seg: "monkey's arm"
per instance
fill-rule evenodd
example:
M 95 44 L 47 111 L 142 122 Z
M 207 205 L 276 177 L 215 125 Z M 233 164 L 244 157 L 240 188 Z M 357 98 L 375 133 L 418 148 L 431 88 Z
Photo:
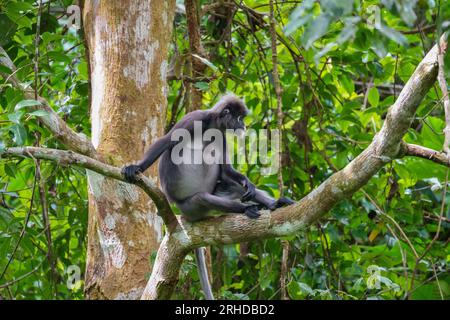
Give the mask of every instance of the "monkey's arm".
M 160 157 L 163 152 L 170 148 L 174 145 L 173 141 L 171 141 L 170 135 L 165 135 L 152 144 L 148 150 L 146 151 L 142 160 L 138 162 L 137 166 L 139 166 L 143 173 L 143 171 L 144 171 L 149 167 Z
M 193 135 L 194 125 L 194 121 L 205 121 L 207 118 L 207 113 L 200 110 L 189 113 L 186 115 L 165 135 L 154 142 L 146 152 L 142 160 L 135 165 L 130 165 L 123 168 L 122 172 L 127 181 L 131 182 L 135 181 L 136 174 L 144 172 L 150 166 L 161 156 L 163 152 L 171 148 L 179 142 L 177 141 L 172 141 L 171 137 L 173 132 L 178 129 L 184 129 Z
M 244 175 L 233 168 L 231 161 L 229 157 L 226 140 L 225 138 L 223 141 L 223 164 L 221 168 L 221 179 L 226 182 L 234 182 L 246 188 L 245 194 L 241 197 L 241 201 L 245 202 L 253 200 L 256 194 L 256 188 L 254 184 Z
M 241 202 L 245 202 L 253 200 L 256 194 L 256 186 L 244 175 L 237 171 L 229 164 L 224 164 L 222 167 L 221 179 L 227 182 L 232 181 L 242 186 L 247 190 L 241 198 Z
M 222 166 L 221 178 L 224 182 L 229 183 L 236 183 L 246 188 L 246 191 L 241 198 L 241 202 L 254 201 L 264 205 L 271 210 L 284 206 L 289 205 L 294 203 L 294 201 L 286 197 L 282 197 L 277 200 L 270 197 L 265 193 L 257 189 L 255 185 L 246 176 L 234 169 L 232 165 L 229 157 L 228 150 L 226 145 L 226 141 L 224 139 L 224 163 Z
M 151 166 L 161 155 L 165 151 L 173 146 L 173 141 L 171 141 L 169 133 L 159 139 L 151 145 L 144 155 L 143 159 L 135 165 L 130 165 L 123 168 L 122 171 L 127 181 L 131 182 L 135 181 L 136 174 L 144 172 L 147 168 Z

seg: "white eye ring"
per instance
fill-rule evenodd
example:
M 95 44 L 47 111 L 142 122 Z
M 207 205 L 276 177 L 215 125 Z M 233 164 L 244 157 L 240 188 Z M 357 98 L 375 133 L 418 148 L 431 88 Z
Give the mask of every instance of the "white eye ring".
M 242 116 L 238 116 L 237 120 L 240 121 L 241 121 Z
M 226 114 L 230 113 L 230 110 L 228 109 L 224 109 L 224 114 Z

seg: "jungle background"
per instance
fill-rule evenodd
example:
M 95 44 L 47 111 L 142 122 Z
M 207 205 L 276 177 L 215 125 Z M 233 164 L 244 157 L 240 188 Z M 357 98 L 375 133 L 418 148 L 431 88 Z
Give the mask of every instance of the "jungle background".
M 198 20 L 199 41 L 189 41 L 186 6 L 194 1 L 177 1 L 169 54 L 166 129 L 199 104 L 205 109 L 213 105 L 223 93 L 233 92 L 242 97 L 251 111 L 246 124 L 253 129 L 277 128 L 277 75 L 274 82 L 272 40 L 276 39 L 277 56 L 282 114 L 282 162 L 283 194 L 299 200 L 364 150 L 381 126 L 387 111 L 418 64 L 444 31 L 450 28 L 450 5 L 449 1 L 413 0 L 274 1 L 273 12 L 275 29 L 270 29 L 270 1 L 199 1 L 194 7 Z M 333 208 L 330 214 L 304 232 L 293 236 L 211 248 L 212 289 L 220 299 L 450 299 L 449 249 L 450 215 L 447 168 L 424 159 L 410 157 L 394 161 L 382 169 L 359 191 Z M 82 169 L 39 160 L 1 159 L 0 164 L 0 299 L 84 299 L 83 276 L 86 265 L 88 210 L 86 174 Z M 77 132 L 90 136 L 90 83 L 83 28 L 68 27 L 66 11 L 73 1 L 25 1 L 1 0 L 0 5 L 0 44 L 18 67 L 16 75 L 24 83 L 34 86 L 60 116 Z M 0 85 L 0 148 L 30 145 L 64 149 L 63 145 L 39 122 L 44 112 L 28 110 L 30 103 L 19 90 L 2 78 Z M 443 149 L 445 120 L 442 95 L 437 82 L 422 101 L 405 141 L 438 150 Z M 202 299 L 194 257 L 190 254 L 183 265 L 174 298 Z M 239 167 L 258 186 L 276 198 L 280 193 L 278 175 L 262 176 L 258 164 Z M 447 54 L 445 61 L 447 82 L 450 60 Z M 150 267 L 155 257 L 155 252 L 147 254 Z M 78 271 L 81 281 L 72 281 Z

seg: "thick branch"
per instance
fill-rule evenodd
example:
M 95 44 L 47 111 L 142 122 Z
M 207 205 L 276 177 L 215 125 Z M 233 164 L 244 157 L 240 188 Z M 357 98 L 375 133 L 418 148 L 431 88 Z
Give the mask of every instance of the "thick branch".
M 403 147 L 404 149 L 403 154 L 409 156 L 413 156 L 423 158 L 445 166 L 450 167 L 450 161 L 446 153 L 441 152 L 421 146 L 413 144 L 404 143 Z
M 367 182 L 384 165 L 400 155 L 402 140 L 412 121 L 416 110 L 425 95 L 436 79 L 437 73 L 437 61 L 438 47 L 434 46 L 417 68 L 403 89 L 394 105 L 389 109 L 386 120 L 381 130 L 374 138 L 369 147 L 343 169 L 330 177 L 309 194 L 294 205 L 276 210 L 271 214 L 267 212 L 257 219 L 249 219 L 243 215 L 225 216 L 202 221 L 192 224 L 181 219 L 176 229 L 169 235 L 172 241 L 177 241 L 179 245 L 171 246 L 179 255 L 187 250 L 202 246 L 216 244 L 228 244 L 293 234 L 308 226 L 327 212 L 339 201 L 350 196 Z M 165 298 L 174 290 L 162 284 L 176 283 L 179 266 L 158 255 L 151 277 L 144 291 L 143 298 Z M 166 268 L 173 271 L 163 277 L 161 271 Z M 162 248 L 168 244 L 162 243 L 159 253 L 166 252 L 169 248 Z
M 402 138 L 411 124 L 414 114 L 422 99 L 435 80 L 437 73 L 437 46 L 435 46 L 419 65 L 402 91 L 394 105 L 390 108 L 384 125 L 369 147 L 343 169 L 330 177 L 309 194 L 294 205 L 276 210 L 271 214 L 263 214 L 260 219 L 252 220 L 242 216 L 226 216 L 198 222 L 194 224 L 182 222 L 177 232 L 184 235 L 182 244 L 192 248 L 208 244 L 226 244 L 264 238 L 291 235 L 319 218 L 340 200 L 351 195 L 362 186 L 384 165 L 399 156 Z
M 37 97 L 40 104 L 29 108 L 35 110 L 44 110 L 49 114 L 40 118 L 42 122 L 55 136 L 55 137 L 70 149 L 76 152 L 93 157 L 96 157 L 96 151 L 91 142 L 84 134 L 80 134 L 73 131 L 61 117 L 53 110 L 45 99 L 41 97 Z M 16 72 L 17 70 L 14 64 L 2 47 L 0 47 L 0 65 L 4 66 L 11 70 L 11 74 L 0 72 L 0 75 L 8 82 L 18 89 L 22 90 L 26 99 L 33 99 L 35 98 L 33 89 L 24 85 L 17 77 Z
M 49 160 L 54 161 L 63 166 L 73 165 L 94 171 L 105 176 L 126 182 L 119 168 L 106 164 L 92 158 L 70 151 L 33 147 L 21 147 L 17 148 L 8 148 L 2 152 L 0 152 L 0 157 L 23 157 Z M 169 229 L 174 228 L 177 223 L 176 218 L 172 211 L 170 206 L 161 190 L 148 178 L 144 175 L 140 174 L 136 183 L 139 187 L 143 189 L 154 202 L 158 209 L 158 212 Z
M 180 248 L 179 245 L 178 240 L 172 236 L 172 235 L 169 231 L 163 239 L 159 248 L 153 268 L 151 277 L 147 285 L 147 288 L 152 288 L 152 290 L 145 289 L 141 299 L 145 300 L 170 299 L 178 280 L 179 269 L 186 255 L 189 251 L 184 248 Z

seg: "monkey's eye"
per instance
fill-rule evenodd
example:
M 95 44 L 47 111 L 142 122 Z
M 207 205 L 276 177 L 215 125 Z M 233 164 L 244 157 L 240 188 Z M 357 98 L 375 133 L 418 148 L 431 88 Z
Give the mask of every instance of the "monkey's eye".
M 230 113 L 230 110 L 228 109 L 224 109 L 223 111 L 223 115 L 226 115 Z

